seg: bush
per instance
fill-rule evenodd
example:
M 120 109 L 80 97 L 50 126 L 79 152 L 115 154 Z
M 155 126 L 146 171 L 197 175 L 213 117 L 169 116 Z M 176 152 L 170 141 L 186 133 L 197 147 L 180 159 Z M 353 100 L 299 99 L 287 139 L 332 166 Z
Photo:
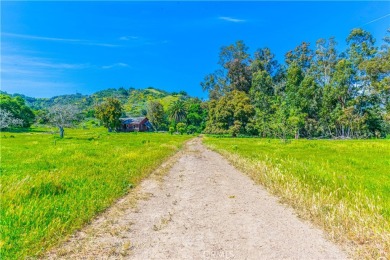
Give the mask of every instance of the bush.
M 174 127 L 170 126 L 172 127 L 169 127 L 169 133 L 172 135 L 173 134 L 175 130 Z
M 184 134 L 186 130 L 186 126 L 185 123 L 178 123 L 176 127 L 177 131 L 182 135 Z

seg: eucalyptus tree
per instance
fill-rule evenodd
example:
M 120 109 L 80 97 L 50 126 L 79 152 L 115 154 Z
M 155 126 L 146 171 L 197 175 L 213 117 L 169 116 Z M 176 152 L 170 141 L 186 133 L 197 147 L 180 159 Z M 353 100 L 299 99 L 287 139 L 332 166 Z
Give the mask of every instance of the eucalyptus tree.
M 324 87 L 329 84 L 331 79 L 334 72 L 337 61 L 337 53 L 336 46 L 337 44 L 333 36 L 327 40 L 322 38 L 317 40 L 316 45 L 315 55 L 312 64 L 312 70 L 318 84 L 322 87 Z
M 238 41 L 235 43 L 227 46 L 223 46 L 219 54 L 219 62 L 220 68 L 215 72 L 206 76 L 204 80 L 201 84 L 203 90 L 209 92 L 210 99 L 217 99 L 234 90 L 242 91 L 248 93 L 251 86 L 252 73 L 250 67 L 250 56 L 248 52 L 248 48 L 243 41 Z

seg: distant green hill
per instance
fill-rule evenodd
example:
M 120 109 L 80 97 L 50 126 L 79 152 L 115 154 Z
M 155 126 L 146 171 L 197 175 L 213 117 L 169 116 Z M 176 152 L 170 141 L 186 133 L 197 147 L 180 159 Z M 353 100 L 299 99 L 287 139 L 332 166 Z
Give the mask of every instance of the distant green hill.
M 128 89 L 122 88 L 117 89 L 113 88 L 99 91 L 89 95 L 84 95 L 79 93 L 75 94 L 55 96 L 51 98 L 39 98 L 29 97 L 22 94 L 13 94 L 10 96 L 19 96 L 23 98 L 28 106 L 35 110 L 46 109 L 52 106 L 70 104 L 76 105 L 81 110 L 86 112 L 93 109 L 94 106 L 109 97 L 114 97 L 120 100 L 124 108 L 127 115 L 132 116 L 136 116 L 143 115 L 148 101 L 155 100 L 160 101 L 166 110 L 173 100 L 174 101 L 180 98 L 186 98 L 189 96 L 184 91 L 177 93 L 171 93 L 166 91 L 149 87 L 145 89 L 138 89 L 132 88 Z M 3 95 L 8 93 L 0 91 Z

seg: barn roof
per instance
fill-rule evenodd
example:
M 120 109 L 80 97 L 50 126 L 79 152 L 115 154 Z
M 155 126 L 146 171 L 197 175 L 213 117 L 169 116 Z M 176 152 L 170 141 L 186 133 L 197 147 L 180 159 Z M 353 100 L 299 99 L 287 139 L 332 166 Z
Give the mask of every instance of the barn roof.
M 144 119 L 148 119 L 145 117 L 129 117 L 125 118 L 119 118 L 119 119 L 122 123 L 131 124 L 131 123 L 140 124 Z

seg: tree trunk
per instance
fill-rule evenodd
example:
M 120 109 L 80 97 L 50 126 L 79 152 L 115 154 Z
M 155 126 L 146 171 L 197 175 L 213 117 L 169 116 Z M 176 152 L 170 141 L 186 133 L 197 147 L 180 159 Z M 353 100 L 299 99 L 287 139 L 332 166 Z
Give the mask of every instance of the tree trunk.
M 64 136 L 64 128 L 63 127 L 59 127 L 60 134 L 60 138 L 63 138 Z

